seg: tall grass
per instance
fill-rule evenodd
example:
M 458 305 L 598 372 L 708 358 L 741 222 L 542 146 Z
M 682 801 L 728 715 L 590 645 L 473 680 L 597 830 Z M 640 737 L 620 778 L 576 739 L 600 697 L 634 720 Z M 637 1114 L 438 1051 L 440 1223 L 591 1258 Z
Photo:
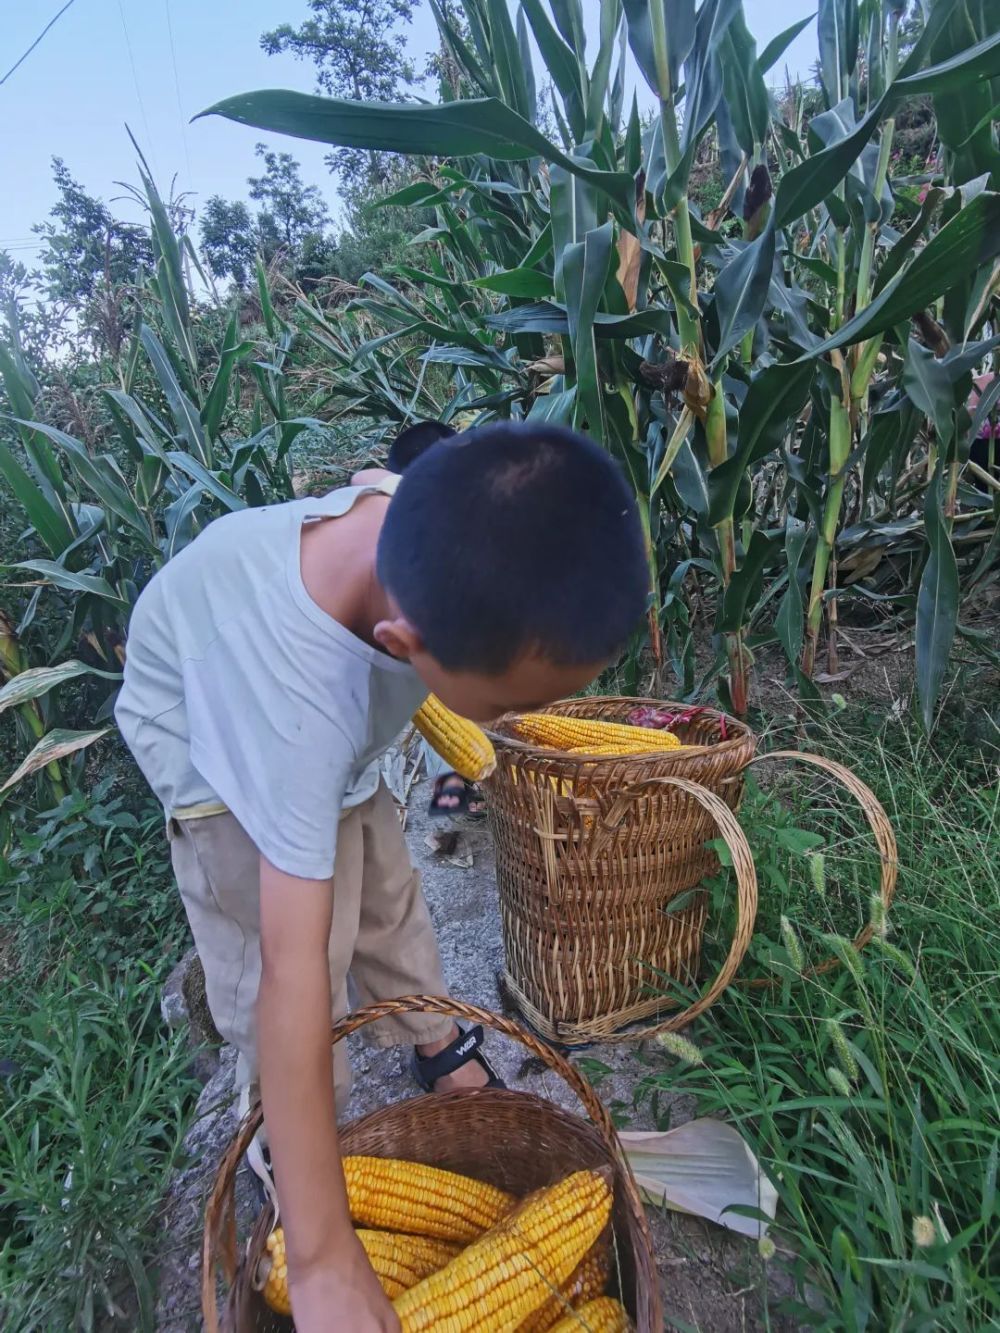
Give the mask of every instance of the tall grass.
M 733 988 L 696 1033 L 705 1063 L 667 1066 L 645 1082 L 642 1090 L 693 1091 L 699 1113 L 721 1115 L 740 1128 L 776 1186 L 780 1199 L 771 1263 L 791 1269 L 796 1294 L 775 1304 L 806 1327 L 859 1330 L 983 1329 L 1000 1323 L 1000 1216 L 996 1191 L 1000 1128 L 1000 824 L 996 770 L 956 749 L 943 753 L 891 721 L 872 734 L 870 720 L 859 720 L 824 738 L 829 752 L 850 758 L 882 797 L 898 834 L 901 862 L 897 902 L 883 929 L 861 955 L 848 943 L 848 897 L 867 905 L 863 838 L 817 851 L 788 837 L 789 823 L 830 830 L 830 810 L 814 824 L 804 812 L 801 784 L 750 793 L 742 819 L 764 869 L 758 955 L 776 983 L 769 991 Z M 831 948 L 842 958 L 839 969 L 818 977 L 800 975 L 803 962 Z

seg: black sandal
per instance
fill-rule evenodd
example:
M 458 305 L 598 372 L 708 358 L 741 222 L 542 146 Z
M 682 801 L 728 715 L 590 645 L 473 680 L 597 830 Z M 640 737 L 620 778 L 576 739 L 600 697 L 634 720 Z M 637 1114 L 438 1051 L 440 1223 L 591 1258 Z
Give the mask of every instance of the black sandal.
M 477 820 L 485 818 L 485 799 L 476 785 L 464 779 L 458 773 L 450 772 L 438 776 L 434 781 L 431 799 L 429 805 L 429 815 L 436 816 L 466 817 Z M 455 805 L 443 805 L 442 798 L 446 796 L 458 798 Z
M 484 1038 L 483 1026 L 477 1025 L 465 1030 L 460 1030 L 458 1036 L 443 1050 L 434 1056 L 424 1057 L 414 1050 L 412 1071 L 418 1083 L 425 1092 L 432 1092 L 438 1079 L 453 1073 L 473 1060 L 480 1064 L 489 1077 L 484 1087 L 505 1089 L 506 1085 L 493 1068 L 481 1049 Z

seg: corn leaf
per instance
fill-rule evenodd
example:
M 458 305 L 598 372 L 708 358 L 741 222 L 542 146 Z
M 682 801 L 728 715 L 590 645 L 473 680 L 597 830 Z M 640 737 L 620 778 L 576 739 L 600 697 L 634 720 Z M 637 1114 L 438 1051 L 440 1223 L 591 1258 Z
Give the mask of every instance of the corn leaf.
M 941 502 L 941 476 L 940 468 L 928 489 L 924 512 L 926 535 L 930 553 L 921 578 L 917 599 L 916 630 L 916 681 L 924 726 L 928 732 L 932 731 L 936 707 L 957 627 L 960 590 L 957 564 Z
M 40 559 L 34 559 L 9 565 L 8 568 L 21 569 L 40 574 L 51 584 L 65 591 L 94 595 L 127 612 L 130 608 L 128 602 L 119 596 L 111 585 L 103 576 L 80 573 L 66 569 L 56 562 Z
M 742 1137 L 732 1126 L 713 1118 L 696 1119 L 667 1132 L 620 1131 L 619 1138 L 644 1200 L 654 1207 L 664 1207 L 701 1217 L 744 1235 L 756 1238 L 764 1236 L 776 1213 L 778 1194 Z
M 726 356 L 757 323 L 764 309 L 771 283 L 775 252 L 775 230 L 770 221 L 760 236 L 748 244 L 721 270 L 716 281 L 713 308 L 718 325 L 718 337 L 713 367 L 718 367 Z
M 758 60 L 758 67 L 761 75 L 765 74 L 777 63 L 788 48 L 806 27 L 813 21 L 814 15 L 810 14 L 792 25 L 774 37 L 765 47 Z
M 108 679 L 121 680 L 121 673 L 111 673 L 98 670 L 76 660 L 70 660 L 51 667 L 30 668 L 12 677 L 0 690 L 0 713 L 45 695 L 59 684 L 82 675 L 91 674 Z
M 198 410 L 183 389 L 163 346 L 150 327 L 144 324 L 140 331 L 140 337 L 168 404 L 177 434 L 186 443 L 189 450 L 206 466 L 211 466 L 211 456 Z
M 567 295 L 568 333 L 573 346 L 577 385 L 576 415 L 578 426 L 584 426 L 598 439 L 605 439 L 603 393 L 597 359 L 594 323 L 615 251 L 613 223 L 609 222 L 585 234 L 584 241 L 568 247 L 564 261 L 564 271 Z
M 58 761 L 91 745 L 109 733 L 109 727 L 97 730 L 79 731 L 55 729 L 47 733 L 32 749 L 21 764 L 0 787 L 0 793 L 7 791 L 22 780 L 52 763 Z
M 480 154 L 502 161 L 517 161 L 539 156 L 566 169 L 628 210 L 633 206 L 634 185 L 628 174 L 598 170 L 585 159 L 563 153 L 524 118 L 495 98 L 461 100 L 437 106 L 351 101 L 280 90 L 265 90 L 225 99 L 199 114 L 216 114 L 253 127 L 340 146 L 455 158 Z
M 7 483 L 30 524 L 52 556 L 58 556 L 73 542 L 75 535 L 73 527 L 62 508 L 50 502 L 45 493 L 21 464 L 11 448 L 5 441 L 0 440 L 0 475 Z

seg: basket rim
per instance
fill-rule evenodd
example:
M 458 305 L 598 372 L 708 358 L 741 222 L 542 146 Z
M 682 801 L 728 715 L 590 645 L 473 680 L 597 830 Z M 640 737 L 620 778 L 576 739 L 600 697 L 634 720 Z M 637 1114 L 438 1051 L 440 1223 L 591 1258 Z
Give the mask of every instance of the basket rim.
M 493 729 L 508 720 L 526 716 L 533 712 L 557 712 L 569 705 L 576 705 L 586 702 L 596 705 L 611 703 L 628 703 L 632 706 L 650 705 L 660 708 L 683 708 L 691 706 L 676 701 L 640 696 L 601 695 L 559 700 L 542 710 L 512 710 L 495 719 L 484 731 L 495 747 L 550 760 L 557 756 L 562 763 L 618 763 L 623 757 L 592 753 L 570 753 L 522 741 Z M 628 762 L 642 762 L 652 759 L 668 763 L 681 763 L 707 755 L 731 754 L 748 744 L 755 748 L 758 737 L 749 725 L 727 713 L 705 706 L 699 706 L 702 715 L 723 720 L 736 734 L 709 745 L 683 746 L 676 751 L 657 748 L 627 755 Z

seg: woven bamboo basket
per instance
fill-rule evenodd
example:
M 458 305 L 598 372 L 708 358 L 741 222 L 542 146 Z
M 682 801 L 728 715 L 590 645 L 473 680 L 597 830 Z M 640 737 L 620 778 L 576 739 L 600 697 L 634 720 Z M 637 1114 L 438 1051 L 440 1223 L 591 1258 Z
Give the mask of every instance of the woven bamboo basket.
M 543 1037 L 567 1046 L 638 1038 L 685 1025 L 717 1000 L 736 973 L 751 938 L 756 910 L 757 888 L 752 854 L 734 816 L 742 793 L 744 772 L 754 755 L 755 737 L 748 727 L 712 710 L 702 709 L 675 729 L 685 749 L 619 757 L 573 755 L 525 744 L 516 737 L 516 714 L 501 719 L 490 733 L 497 752 L 497 769 L 489 781 L 488 808 L 494 836 L 505 952 L 505 986 L 522 1015 Z M 696 1001 L 679 1010 L 667 991 L 672 978 L 691 988 L 697 976 L 707 911 L 707 893 L 697 888 L 720 864 L 706 842 L 721 836 L 731 849 L 737 884 L 737 925 L 730 951 L 717 977 Z M 604 697 L 563 702 L 546 711 L 620 722 L 638 704 L 689 711 L 662 701 Z
M 511 1021 L 481 1009 L 447 999 L 417 996 L 396 999 L 356 1011 L 333 1027 L 334 1044 L 377 1019 L 413 1012 L 436 1013 L 484 1025 L 518 1042 L 564 1080 L 579 1099 L 590 1123 L 533 1094 L 496 1090 L 421 1096 L 383 1108 L 339 1130 L 342 1152 L 408 1159 L 465 1173 L 521 1196 L 579 1169 L 610 1167 L 614 1183 L 612 1280 L 639 1333 L 662 1333 L 663 1321 L 658 1279 L 648 1225 L 636 1184 L 607 1111 L 583 1077 L 562 1055 Z M 203 1249 L 202 1300 L 206 1333 L 219 1333 L 218 1282 L 221 1274 L 225 1288 L 221 1326 L 225 1333 L 289 1333 L 293 1324 L 267 1308 L 254 1280 L 273 1221 L 270 1204 L 260 1214 L 242 1254 L 238 1258 L 234 1184 L 239 1163 L 263 1119 L 259 1105 L 248 1111 L 220 1163 L 206 1209 Z

